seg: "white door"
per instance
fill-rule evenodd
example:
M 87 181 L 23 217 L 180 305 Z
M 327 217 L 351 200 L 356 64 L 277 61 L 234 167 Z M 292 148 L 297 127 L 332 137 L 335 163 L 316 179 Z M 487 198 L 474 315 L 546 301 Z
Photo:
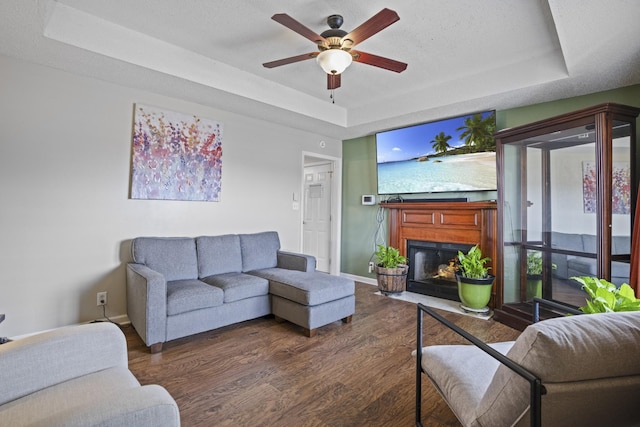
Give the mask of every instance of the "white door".
M 317 271 L 330 272 L 331 258 L 331 196 L 333 168 L 333 163 L 319 164 L 304 166 L 303 245 L 303 253 L 317 257 Z

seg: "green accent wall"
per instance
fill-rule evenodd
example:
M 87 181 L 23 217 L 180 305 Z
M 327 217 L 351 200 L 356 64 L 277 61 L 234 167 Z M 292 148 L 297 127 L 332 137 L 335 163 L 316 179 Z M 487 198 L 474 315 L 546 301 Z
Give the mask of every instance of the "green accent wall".
M 342 219 L 347 219 L 348 224 L 342 224 L 341 245 L 341 272 L 362 276 L 376 277 L 368 272 L 368 264 L 375 249 L 375 238 L 379 223 L 377 219 L 379 209 L 378 204 L 376 172 L 376 153 L 375 136 L 367 136 L 343 142 Z M 376 195 L 376 205 L 366 206 L 361 205 L 362 195 Z M 386 227 L 379 232 L 386 237 Z
M 368 263 L 372 259 L 376 244 L 388 241 L 386 226 L 387 218 L 381 215 L 378 205 L 380 198 L 377 194 L 375 136 L 371 135 L 343 141 L 343 162 L 341 268 L 343 273 L 375 279 L 375 274 L 368 273 Z M 607 91 L 571 98 L 500 111 L 496 111 L 497 130 L 522 125 L 606 102 L 611 102 L 640 107 L 640 84 Z M 470 200 L 488 200 L 497 198 L 496 192 L 475 192 L 471 193 L 446 193 L 415 195 L 410 197 L 423 198 L 466 197 Z M 366 194 L 376 195 L 376 206 L 362 206 L 361 197 Z M 460 114 L 468 113 L 462 110 Z
M 497 130 L 518 126 L 577 110 L 608 102 L 640 107 L 640 84 L 607 91 L 599 92 L 587 95 L 511 109 L 497 112 Z

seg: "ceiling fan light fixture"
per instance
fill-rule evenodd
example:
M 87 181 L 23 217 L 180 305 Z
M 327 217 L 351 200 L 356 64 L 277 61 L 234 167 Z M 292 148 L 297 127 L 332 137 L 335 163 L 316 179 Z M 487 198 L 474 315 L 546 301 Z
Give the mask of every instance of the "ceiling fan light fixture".
M 332 49 L 325 50 L 319 53 L 316 58 L 317 62 L 327 74 L 341 74 L 352 62 L 352 57 L 350 53 L 343 50 L 334 48 Z

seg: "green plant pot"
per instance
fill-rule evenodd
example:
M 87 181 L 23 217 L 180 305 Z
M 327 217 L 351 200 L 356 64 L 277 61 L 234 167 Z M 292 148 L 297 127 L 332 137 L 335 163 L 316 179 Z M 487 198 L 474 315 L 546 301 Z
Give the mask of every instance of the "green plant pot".
M 474 310 L 481 310 L 486 308 L 489 301 L 490 301 L 493 284 L 495 277 L 491 275 L 484 279 L 474 279 L 463 277 L 457 274 L 456 275 L 458 286 L 458 294 L 463 306 L 467 307 Z
M 542 298 L 542 275 L 532 274 L 527 276 L 526 301 L 530 301 L 535 297 Z

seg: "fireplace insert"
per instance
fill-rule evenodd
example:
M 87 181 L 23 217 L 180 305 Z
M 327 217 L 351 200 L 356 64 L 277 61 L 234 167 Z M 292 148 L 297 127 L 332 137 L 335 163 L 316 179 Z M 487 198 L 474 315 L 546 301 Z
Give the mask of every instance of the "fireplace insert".
M 455 273 L 455 260 L 459 251 L 466 253 L 473 245 L 460 244 L 454 243 L 421 241 L 409 240 L 407 244 L 407 249 L 409 268 L 407 286 L 408 291 L 455 301 L 460 301 L 458 294 Z

